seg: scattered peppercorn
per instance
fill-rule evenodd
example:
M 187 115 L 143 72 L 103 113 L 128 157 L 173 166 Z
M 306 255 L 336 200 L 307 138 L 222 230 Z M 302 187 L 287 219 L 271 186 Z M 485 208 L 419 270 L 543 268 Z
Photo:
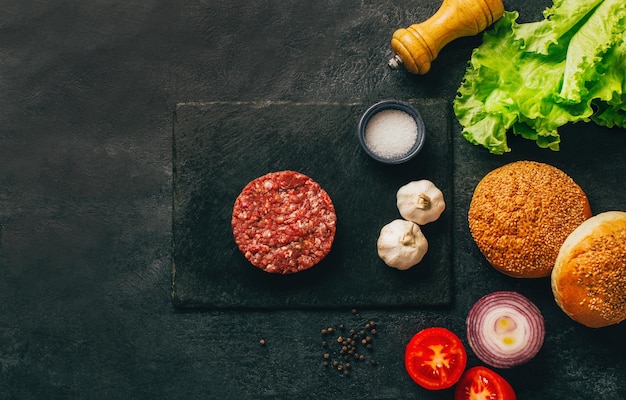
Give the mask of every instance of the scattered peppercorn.
M 350 327 L 343 323 L 321 329 L 324 366 L 332 365 L 334 370 L 346 377 L 350 375 L 349 370 L 353 370 L 353 365 L 349 360 L 353 360 L 361 366 L 363 362 L 367 361 L 367 365 L 377 365 L 377 361 L 370 355 L 374 350 L 374 337 L 377 333 L 377 323 L 373 320 L 362 322 L 360 314 L 357 309 L 352 309 L 351 313 L 359 321 Z

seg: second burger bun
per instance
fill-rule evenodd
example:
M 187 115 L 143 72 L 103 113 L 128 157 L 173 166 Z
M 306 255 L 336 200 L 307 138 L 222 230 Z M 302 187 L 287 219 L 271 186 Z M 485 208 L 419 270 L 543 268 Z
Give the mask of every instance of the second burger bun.
M 626 318 L 626 212 L 618 211 L 608 211 L 594 216 L 584 222 L 569 235 L 560 250 L 551 277 L 552 290 L 558 305 L 574 320 L 588 327 L 598 328 L 619 323 Z
M 468 218 L 470 232 L 481 252 L 495 269 L 507 275 L 518 278 L 538 278 L 550 275 L 560 248 L 569 234 L 592 214 L 586 194 L 566 173 L 551 165 L 532 161 L 517 161 L 505 165 L 490 172 L 477 184 L 469 207 Z

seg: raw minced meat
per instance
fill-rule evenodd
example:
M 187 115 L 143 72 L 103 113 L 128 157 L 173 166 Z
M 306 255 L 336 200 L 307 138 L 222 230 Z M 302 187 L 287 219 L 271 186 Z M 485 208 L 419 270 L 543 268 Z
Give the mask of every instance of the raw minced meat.
M 305 270 L 315 265 L 329 253 L 333 242 L 336 230 L 336 213 L 330 197 L 319 184 L 306 175 L 293 171 L 287 170 L 267 174 L 255 179 L 246 185 L 235 201 L 232 217 L 232 225 L 235 241 L 244 256 L 255 266 L 267 272 L 287 274 Z

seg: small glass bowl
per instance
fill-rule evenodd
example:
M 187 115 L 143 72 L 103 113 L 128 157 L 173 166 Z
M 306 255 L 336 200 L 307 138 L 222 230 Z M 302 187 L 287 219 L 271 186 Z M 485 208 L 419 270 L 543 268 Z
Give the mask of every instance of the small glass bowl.
M 380 162 L 388 164 L 398 164 L 406 162 L 416 156 L 422 150 L 425 140 L 425 129 L 423 121 L 418 111 L 410 104 L 406 102 L 398 100 L 384 100 L 370 106 L 364 113 L 361 118 L 358 125 L 358 138 L 362 147 L 367 154 L 374 159 Z M 398 110 L 404 112 L 413 118 L 415 122 L 417 130 L 417 137 L 415 142 L 411 148 L 406 152 L 396 157 L 386 157 L 377 153 L 369 147 L 365 137 L 368 124 L 373 116 L 380 112 L 386 110 Z

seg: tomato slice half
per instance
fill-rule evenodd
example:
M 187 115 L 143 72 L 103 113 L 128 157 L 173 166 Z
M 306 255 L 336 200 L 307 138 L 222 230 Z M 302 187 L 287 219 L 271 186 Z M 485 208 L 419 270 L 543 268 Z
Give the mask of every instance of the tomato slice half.
M 420 331 L 414 335 L 407 345 L 405 352 L 405 367 L 410 377 L 419 385 L 430 390 L 437 390 L 449 388 L 458 382 L 465 369 L 467 361 L 467 354 L 462 342 L 457 335 L 445 328 L 439 327 L 432 327 Z
M 483 366 L 477 366 L 467 370 L 460 380 L 455 390 L 455 400 L 516 400 L 516 395 L 512 387 L 505 379 L 495 372 Z

